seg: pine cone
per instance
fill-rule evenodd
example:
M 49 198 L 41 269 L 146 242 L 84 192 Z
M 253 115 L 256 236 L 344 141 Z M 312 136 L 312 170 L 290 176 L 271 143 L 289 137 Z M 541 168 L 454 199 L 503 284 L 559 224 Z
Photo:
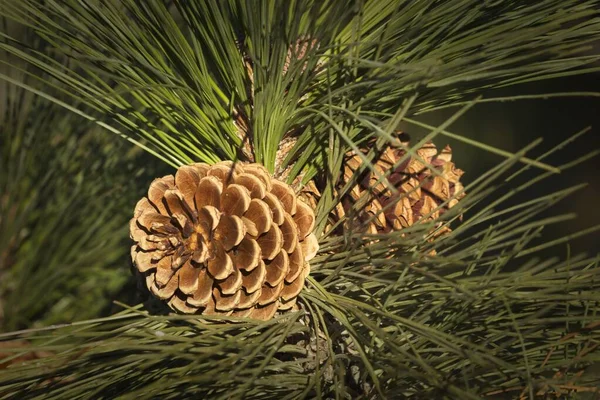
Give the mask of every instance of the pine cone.
M 362 171 L 357 183 L 341 201 L 347 214 L 355 202 L 365 206 L 358 216 L 358 227 L 364 229 L 369 233 L 387 232 L 406 228 L 418 222 L 427 222 L 435 220 L 447 210 L 455 206 L 464 195 L 463 187 L 460 181 L 463 171 L 456 168 L 451 159 L 451 148 L 447 145 L 440 153 L 431 141 L 416 150 L 418 157 L 410 157 L 398 165 L 398 161 L 406 155 L 405 147 L 409 144 L 407 134 L 396 133 L 397 138 L 395 142 L 385 147 L 373 161 L 373 165 L 379 176 L 369 169 Z M 359 171 L 363 161 L 355 152 L 349 152 L 346 156 L 342 186 Z M 372 141 L 362 150 L 365 155 L 376 144 Z M 448 232 L 449 228 L 436 229 L 435 236 Z M 396 189 L 397 193 L 393 192 L 381 177 L 387 176 L 388 183 Z M 342 218 L 338 208 L 338 218 Z M 444 206 L 440 207 L 445 202 Z
M 184 313 L 219 314 L 242 316 L 265 320 L 273 317 L 277 310 L 288 310 L 293 307 L 309 272 L 309 261 L 318 251 L 318 243 L 312 231 L 315 220 L 313 209 L 297 198 L 290 186 L 271 177 L 262 165 L 221 162 L 211 166 L 201 163 L 180 167 L 174 177 L 170 175 L 153 181 L 146 196 L 139 201 L 130 224 L 131 237 L 136 243 L 132 248 L 132 259 L 138 271 L 144 276 L 146 285 L 155 296 L 166 301 L 171 308 Z
M 39 351 L 31 350 L 30 343 L 29 341 L 14 339 L 16 340 L 0 341 L 0 370 L 10 367 L 12 365 L 17 365 L 32 360 L 44 358 L 52 355 L 52 353 L 45 351 Z M 3 360 L 10 357 L 14 357 L 7 361 Z M 23 349 L 17 353 L 16 349 Z
M 283 74 L 285 75 L 289 69 L 293 60 L 301 60 L 306 57 L 308 52 L 316 48 L 320 45 L 316 39 L 312 39 L 308 36 L 303 36 L 298 38 L 295 43 L 291 44 L 287 52 L 286 58 L 283 69 Z M 301 72 L 305 71 L 307 66 L 307 62 L 304 62 L 302 67 Z
M 409 144 L 408 135 L 396 132 L 396 141 L 379 152 L 377 157 L 371 162 L 380 176 L 386 176 L 389 183 L 396 188 L 397 194 L 388 188 L 385 182 L 369 169 L 362 171 L 357 183 L 342 199 L 330 214 L 329 222 L 325 228 L 325 232 L 331 230 L 336 222 L 346 219 L 345 226 L 359 232 L 364 232 L 373 234 L 406 228 L 418 222 L 434 221 L 447 210 L 455 206 L 464 195 L 464 189 L 460 181 L 463 171 L 456 168 L 451 159 L 451 150 L 448 145 L 439 153 L 434 144 L 429 142 L 416 151 L 420 159 L 410 157 L 390 171 L 406 153 L 404 149 Z M 360 169 L 363 161 L 355 152 L 348 152 L 346 156 L 343 174 L 338 190 L 342 189 Z M 301 190 L 298 196 L 315 210 L 321 195 L 314 182 L 310 181 Z M 438 236 L 451 230 L 447 227 L 437 227 L 433 236 Z M 373 140 L 361 150 L 365 156 L 375 145 Z M 349 215 L 356 202 L 361 210 L 358 215 Z M 448 200 L 447 204 L 437 210 L 435 209 Z M 432 169 L 436 170 L 438 174 L 433 173 Z

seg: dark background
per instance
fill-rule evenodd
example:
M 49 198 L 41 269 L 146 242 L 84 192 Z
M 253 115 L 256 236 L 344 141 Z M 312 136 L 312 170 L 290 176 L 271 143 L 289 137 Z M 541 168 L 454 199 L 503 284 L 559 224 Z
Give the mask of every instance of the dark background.
M 578 158 L 591 151 L 600 148 L 600 97 L 563 97 L 546 99 L 522 100 L 498 103 L 477 104 L 452 125 L 447 130 L 511 152 L 516 152 L 539 137 L 543 137 L 543 142 L 527 155 L 531 158 L 535 158 L 585 127 L 591 126 L 591 131 L 543 161 L 555 166 Z M 540 217 L 574 212 L 579 215 L 576 219 L 548 226 L 544 229 L 543 236 L 537 243 L 554 239 L 600 224 L 600 181 L 598 177 L 600 170 L 600 157 L 596 157 L 536 185 L 531 190 L 519 196 L 515 201 L 524 201 L 584 182 L 589 183 L 587 187 L 563 200 Z M 495 90 L 484 97 L 501 97 L 514 95 L 580 91 L 600 93 L 600 73 L 526 84 L 511 88 Z M 453 159 L 457 166 L 465 171 L 462 181 L 468 184 L 480 174 L 501 162 L 504 158 L 439 135 L 434 139 L 438 148 L 450 143 L 453 150 Z M 570 241 L 571 253 L 585 252 L 591 255 L 599 253 L 600 231 Z M 436 127 L 456 112 L 455 108 L 423 114 L 417 118 Z M 566 255 L 568 245 L 564 244 L 557 248 L 546 251 L 544 255 Z

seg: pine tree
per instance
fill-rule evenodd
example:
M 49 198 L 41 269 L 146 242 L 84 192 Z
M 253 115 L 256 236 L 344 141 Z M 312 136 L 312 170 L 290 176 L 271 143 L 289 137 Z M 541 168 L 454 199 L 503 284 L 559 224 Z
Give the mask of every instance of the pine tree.
M 0 50 L 7 56 L 0 77 L 5 83 L 1 144 L 0 241 L 0 299 L 5 302 L 0 361 L 0 396 L 20 398 L 459 398 L 546 398 L 597 393 L 599 256 L 570 255 L 564 259 L 540 259 L 536 254 L 600 227 L 545 242 L 539 238 L 544 227 L 563 220 L 560 216 L 541 219 L 538 215 L 582 186 L 577 185 L 514 204 L 515 196 L 597 154 L 597 150 L 555 167 L 543 159 L 588 131 L 580 131 L 539 156 L 534 149 L 538 140 L 515 154 L 451 132 L 450 125 L 480 102 L 497 100 L 493 90 L 534 81 L 597 71 L 597 56 L 586 55 L 587 45 L 600 38 L 599 3 L 591 0 L 495 1 L 466 0 L 274 1 L 0 0 L 3 29 Z M 475 153 L 502 155 L 505 160 L 489 171 L 457 172 L 461 162 L 444 148 L 445 137 L 467 143 Z M 128 227 L 135 244 L 132 252 L 142 303 L 129 295 L 116 303 L 122 310 L 108 315 L 101 309 L 120 289 L 133 291 L 124 257 L 132 243 L 124 240 Z M 452 106 L 457 112 L 440 126 L 426 125 L 423 114 Z M 141 149 L 154 156 L 171 174 L 151 185 L 146 174 L 165 176 L 134 151 Z M 261 270 L 260 295 L 251 301 L 245 274 Z M 284 286 L 304 282 L 292 304 L 285 304 Z M 403 141 L 401 130 L 427 129 L 425 136 Z M 60 245 L 46 248 L 47 235 L 55 235 Z M 48 200 L 44 197 L 55 191 L 73 193 Z M 294 245 L 312 257 L 294 257 Z M 237 270 L 237 256 L 252 259 Z M 52 292 L 42 285 L 52 277 Z M 198 290 L 201 280 L 213 290 Z

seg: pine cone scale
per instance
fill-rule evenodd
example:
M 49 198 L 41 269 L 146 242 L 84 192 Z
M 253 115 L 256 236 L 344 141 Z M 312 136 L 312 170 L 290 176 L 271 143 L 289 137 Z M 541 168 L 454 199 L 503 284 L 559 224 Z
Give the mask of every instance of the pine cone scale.
M 200 180 L 195 193 L 194 198 L 195 205 L 197 210 L 199 210 L 206 206 L 214 207 L 218 209 L 220 206 L 220 200 L 223 188 L 221 182 L 217 178 L 213 177 L 205 177 Z
M 244 214 L 243 218 L 248 221 L 251 222 L 253 226 L 251 236 L 258 236 L 268 231 L 273 222 L 272 212 L 270 210 L 268 204 L 263 201 L 256 198 L 253 198 L 250 203 L 249 207 Z
M 187 295 L 193 294 L 197 288 L 198 282 L 199 270 L 193 267 L 189 259 L 181 268 L 179 274 L 179 287 L 182 292 Z
M 261 289 L 262 284 L 265 280 L 266 272 L 265 264 L 261 259 L 256 267 L 252 271 L 246 272 L 242 272 L 242 286 L 246 291 L 248 293 L 253 293 Z
M 240 270 L 249 272 L 256 268 L 260 260 L 260 247 L 257 242 L 253 238 L 245 237 L 240 243 L 237 248 L 233 253 L 233 258 L 235 266 Z
M 266 272 L 265 283 L 272 287 L 276 287 L 282 282 L 289 271 L 289 256 L 285 250 L 281 250 L 276 257 L 272 260 L 266 263 Z
M 180 189 L 184 199 L 189 209 L 194 209 L 195 192 L 194 188 L 198 187 L 200 179 L 200 175 L 194 167 L 190 166 L 184 166 L 178 170 L 175 176 L 175 186 L 182 189 Z

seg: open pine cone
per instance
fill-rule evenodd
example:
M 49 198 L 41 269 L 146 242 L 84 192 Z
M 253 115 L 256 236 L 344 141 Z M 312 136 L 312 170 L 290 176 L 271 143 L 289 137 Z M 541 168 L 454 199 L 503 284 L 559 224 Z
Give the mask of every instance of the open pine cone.
M 338 187 L 339 191 L 352 179 L 355 174 L 360 173 L 355 185 L 342 199 L 330 214 L 330 223 L 326 226 L 325 231 L 332 229 L 334 223 L 346 218 L 346 227 L 356 231 L 374 234 L 400 230 L 421 222 L 427 222 L 435 220 L 447 210 L 455 206 L 464 195 L 464 189 L 460 181 L 463 171 L 456 168 L 451 159 L 451 148 L 447 145 L 440 153 L 431 141 L 416 150 L 418 157 L 410 157 L 398 164 L 407 152 L 403 149 L 409 145 L 408 135 L 396 132 L 396 141 L 383 149 L 372 162 L 377 174 L 369 169 L 359 171 L 363 161 L 355 152 L 346 153 L 342 179 Z M 314 182 L 310 181 L 301 191 L 299 196 L 315 210 L 320 197 L 320 193 Z M 434 231 L 434 237 L 450 231 L 447 226 L 440 226 Z M 365 156 L 375 145 L 373 140 L 360 150 Z M 359 204 L 361 211 L 358 215 L 350 213 L 355 203 Z M 388 182 L 396 189 L 395 194 L 387 185 L 383 177 L 387 177 Z
M 416 150 L 417 157 L 409 157 L 400 164 L 397 163 L 406 155 L 405 147 L 409 144 L 407 134 L 396 133 L 396 141 L 384 148 L 372 163 L 379 176 L 369 169 L 362 171 L 357 183 L 342 201 L 343 207 L 346 212 L 351 209 L 353 203 L 358 202 L 364 205 L 362 213 L 358 217 L 358 224 L 369 233 L 386 232 L 403 229 L 416 223 L 434 221 L 447 210 L 455 206 L 464 195 L 464 189 L 460 181 L 463 171 L 457 168 L 451 160 L 452 156 L 451 148 L 447 145 L 440 153 L 431 141 Z M 349 152 L 346 156 L 343 179 L 347 183 L 359 170 L 363 161 L 355 152 Z M 446 226 L 435 231 L 436 236 L 450 231 Z M 382 178 L 386 176 L 389 183 L 397 192 L 393 192 Z M 363 151 L 364 155 L 375 145 L 371 143 Z
M 309 261 L 317 252 L 318 244 L 313 232 L 315 218 L 313 210 L 296 196 L 290 186 L 271 177 L 262 165 L 221 162 L 211 166 L 201 163 L 180 167 L 174 177 L 170 175 L 154 180 L 150 186 L 147 196 L 138 201 L 130 226 L 131 237 L 136 243 L 132 248 L 132 259 L 138 271 L 144 276 L 147 287 L 155 296 L 166 301 L 171 308 L 184 313 L 219 314 L 250 317 L 264 320 L 272 318 L 278 310 L 288 310 L 293 307 L 309 272 Z

